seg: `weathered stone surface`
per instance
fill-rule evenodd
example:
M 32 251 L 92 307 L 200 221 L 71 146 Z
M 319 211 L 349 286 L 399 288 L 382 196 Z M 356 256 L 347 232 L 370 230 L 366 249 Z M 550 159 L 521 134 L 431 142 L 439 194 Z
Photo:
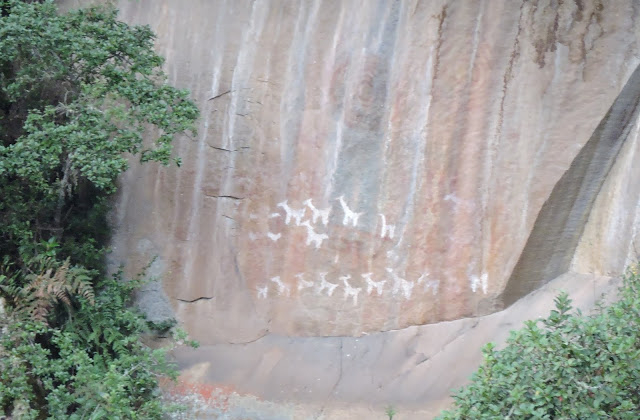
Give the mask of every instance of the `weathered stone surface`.
M 385 406 L 390 404 L 397 408 L 399 419 L 431 419 L 450 403 L 450 390 L 464 385 L 482 360 L 481 348 L 489 337 L 500 345 L 507 337 L 510 329 L 521 327 L 524 320 L 547 316 L 553 305 L 553 299 L 560 290 L 567 291 L 574 300 L 574 305 L 588 314 L 603 293 L 610 297 L 618 282 L 612 278 L 572 273 L 568 273 L 555 279 L 503 311 L 477 318 L 459 320 L 372 334 L 361 337 L 284 337 L 271 334 L 249 344 L 220 344 L 203 347 L 197 350 L 186 349 L 177 353 L 184 373 L 181 379 L 187 383 L 223 385 L 222 390 L 231 388 L 234 392 L 202 393 L 199 406 L 204 418 L 253 419 L 347 419 L 383 418 Z M 257 395 L 262 402 L 258 405 L 252 395 Z
M 146 264 L 149 255 L 138 253 L 141 241 L 155 248 L 165 269 L 164 288 L 177 315 L 195 337 L 205 342 L 250 341 L 267 332 L 291 335 L 354 335 L 489 313 L 504 305 L 503 295 L 545 202 L 585 146 L 638 63 L 637 5 L 633 1 L 591 2 L 434 1 L 430 2 L 331 2 L 197 1 L 186 7 L 179 1 L 121 2 L 123 17 L 131 22 L 151 24 L 158 33 L 158 50 L 167 57 L 166 67 L 172 82 L 191 89 L 203 112 L 198 138 L 180 140 L 176 151 L 184 160 L 183 168 L 134 167 L 126 176 L 114 221 L 118 229 L 113 259 Z M 637 211 L 637 177 L 628 155 L 637 152 L 636 130 L 624 128 L 628 138 L 622 144 L 624 168 L 600 171 L 581 218 L 568 237 L 558 234 L 558 248 L 568 241 L 562 268 L 575 257 L 574 268 L 612 274 L 621 270 L 629 252 Z M 597 228 L 607 223 L 625 234 L 604 238 Z M 529 287 L 508 295 L 507 304 L 529 291 Z M 544 277 L 518 281 L 540 285 L 550 278 Z

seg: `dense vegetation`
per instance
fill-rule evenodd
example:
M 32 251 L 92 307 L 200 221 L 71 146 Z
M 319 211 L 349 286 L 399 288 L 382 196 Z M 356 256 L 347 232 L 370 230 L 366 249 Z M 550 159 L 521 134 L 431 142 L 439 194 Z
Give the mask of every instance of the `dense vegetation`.
M 619 300 L 607 308 L 601 307 L 596 315 L 584 316 L 579 311 L 571 312 L 571 301 L 565 293 L 556 297 L 556 307 L 547 319 L 527 322 L 524 329 L 512 332 L 504 349 L 499 351 L 491 343 L 484 348 L 484 363 L 473 376 L 471 384 L 455 393 L 455 408 L 441 415 L 441 420 L 464 419 L 627 419 L 631 420 L 640 418 L 640 275 L 636 267 L 626 275 L 619 291 Z
M 158 374 L 174 375 L 161 350 L 152 351 L 139 342 L 140 334 L 148 329 L 144 319 L 129 306 L 131 293 L 141 280 L 124 280 L 120 274 L 108 276 L 104 265 L 109 229 L 106 219 L 118 175 L 127 168 L 128 160 L 136 156 L 143 162 L 153 161 L 168 164 L 172 159 L 171 143 L 175 135 L 192 129 L 199 112 L 186 93 L 168 85 L 161 70 L 163 60 L 153 50 L 154 35 L 148 27 L 128 25 L 117 20 L 117 11 L 111 7 L 94 7 L 60 15 L 52 1 L 0 0 L 0 247 L 0 344 L 0 414 L 21 418 L 157 418 L 163 409 L 158 401 Z

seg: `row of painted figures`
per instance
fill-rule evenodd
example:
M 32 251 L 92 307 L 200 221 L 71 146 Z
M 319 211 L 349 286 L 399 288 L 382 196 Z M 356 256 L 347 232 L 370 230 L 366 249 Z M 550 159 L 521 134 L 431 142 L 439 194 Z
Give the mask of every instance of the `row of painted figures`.
M 308 199 L 303 202 L 304 206 L 298 209 L 290 207 L 287 200 L 276 204 L 285 211 L 285 224 L 289 225 L 293 220 L 297 226 L 304 226 L 307 230 L 306 246 L 313 244 L 316 249 L 320 248 L 324 240 L 329 239 L 328 234 L 317 232 L 311 223 L 316 224 L 320 221 L 325 227 L 328 225 L 329 217 L 333 208 L 329 207 L 322 209 L 315 208 L 312 199 Z M 346 226 L 350 225 L 356 227 L 362 212 L 356 212 L 351 209 L 344 200 L 344 195 L 337 198 L 340 203 L 343 213 L 342 225 Z M 385 216 L 379 213 L 382 223 L 381 238 L 388 237 L 393 240 L 395 233 L 395 226 L 387 224 Z M 269 232 L 265 235 L 275 243 L 281 238 L 282 234 L 278 232 Z M 311 219 L 303 221 L 307 208 L 311 210 Z M 269 219 L 282 217 L 281 213 L 270 213 Z M 249 234 L 250 240 L 255 240 L 258 236 L 252 232 Z
M 401 293 L 406 300 L 410 299 L 416 286 L 423 285 L 423 292 L 431 291 L 434 296 L 438 294 L 440 282 L 436 280 L 429 280 L 429 274 L 423 274 L 415 281 L 409 281 L 397 275 L 391 268 L 386 268 L 391 278 L 391 294 L 395 296 Z M 324 293 L 331 298 L 336 289 L 340 287 L 340 283 L 333 283 L 325 279 L 328 273 L 320 272 L 316 282 L 306 280 L 303 273 L 296 274 L 298 293 L 308 289 L 314 290 L 319 295 Z M 270 278 L 269 283 L 257 288 L 257 298 L 267 299 L 270 283 L 273 283 L 278 295 L 289 297 L 291 293 L 291 287 L 282 281 L 280 276 Z M 361 287 L 354 287 L 350 282 L 351 274 L 337 278 L 342 283 L 344 300 L 352 299 L 353 305 L 357 305 L 359 293 L 363 291 Z M 378 296 L 382 296 L 388 279 L 376 281 L 372 279 L 373 273 L 365 273 L 360 275 L 366 281 L 366 294 L 370 295 L 375 292 Z M 485 295 L 488 288 L 488 275 L 484 272 L 480 277 L 472 276 L 470 280 L 470 286 L 474 294 L 480 287 Z

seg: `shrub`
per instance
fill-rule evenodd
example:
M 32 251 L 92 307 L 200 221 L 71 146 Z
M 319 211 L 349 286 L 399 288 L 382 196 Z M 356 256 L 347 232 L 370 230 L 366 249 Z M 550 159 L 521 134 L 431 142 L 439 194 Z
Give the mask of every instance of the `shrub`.
M 640 412 L 640 293 L 640 277 L 635 267 L 624 277 L 617 302 L 591 316 L 582 315 L 580 311 L 572 312 L 571 301 L 564 292 L 555 299 L 555 308 L 547 319 L 527 322 L 522 330 L 512 332 L 503 350 L 497 350 L 492 343 L 483 348 L 484 362 L 472 378 L 471 384 L 457 391 L 454 396 L 455 406 L 452 410 L 443 412 L 439 419 L 511 419 L 520 418 L 543 419 L 637 419 Z
M 22 419 L 51 418 L 137 418 L 141 419 L 160 418 L 164 410 L 159 398 L 158 381 L 159 376 L 175 378 L 177 371 L 166 357 L 166 349 L 152 350 L 141 343 L 140 335 L 148 331 L 146 320 L 129 305 L 129 299 L 134 288 L 140 285 L 141 280 L 125 281 L 118 275 L 103 280 L 95 286 L 99 291 L 93 304 L 89 298 L 81 294 L 74 294 L 79 306 L 68 320 L 56 328 L 43 321 L 26 319 L 18 310 L 9 311 L 7 319 L 0 318 L 0 378 L 0 412 Z

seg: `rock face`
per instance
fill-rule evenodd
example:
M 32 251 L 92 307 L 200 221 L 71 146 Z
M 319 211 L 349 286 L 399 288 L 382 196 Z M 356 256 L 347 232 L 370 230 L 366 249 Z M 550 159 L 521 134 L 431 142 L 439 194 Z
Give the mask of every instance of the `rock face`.
M 151 270 L 165 279 L 148 290 L 144 305 L 160 319 L 173 311 L 194 337 L 204 343 L 249 342 L 267 333 L 295 336 L 352 336 L 493 313 L 568 270 L 614 276 L 631 258 L 638 225 L 640 178 L 637 107 L 640 75 L 631 76 L 640 62 L 639 4 L 634 0 L 536 1 L 385 1 L 210 1 L 144 0 L 120 2 L 123 20 L 148 24 L 158 33 L 157 48 L 167 59 L 166 69 L 172 83 L 191 90 L 202 112 L 198 136 L 179 140 L 175 151 L 185 162 L 180 169 L 134 165 L 124 178 L 116 212 L 113 262 L 126 261 L 134 271 L 158 256 Z

